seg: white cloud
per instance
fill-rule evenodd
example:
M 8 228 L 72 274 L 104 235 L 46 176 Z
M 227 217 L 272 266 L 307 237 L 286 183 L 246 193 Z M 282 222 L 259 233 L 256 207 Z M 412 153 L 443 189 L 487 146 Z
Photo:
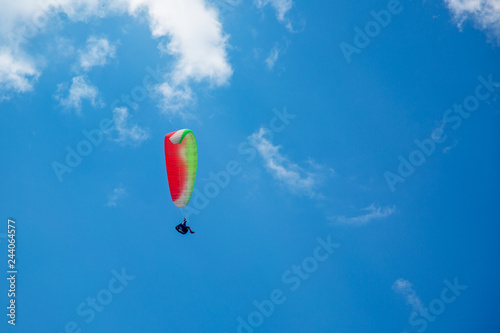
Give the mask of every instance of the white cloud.
M 291 10 L 294 4 L 292 0 L 254 0 L 257 7 L 261 8 L 269 4 L 275 9 L 277 18 L 279 22 L 285 25 L 289 30 L 294 31 L 291 22 L 286 18 L 286 14 Z
M 81 21 L 101 11 L 101 6 L 99 6 L 99 0 L 49 0 L 45 1 L 31 0 L 25 0 L 21 1 L 4 1 L 0 13 L 0 43 L 3 47 L 2 54 L 9 54 L 18 53 L 15 58 L 19 66 L 14 66 L 4 61 L 0 62 L 0 77 L 15 77 L 17 82 L 22 84 L 0 84 L 0 95 L 11 93 L 23 93 L 32 90 L 34 81 L 41 73 L 41 69 L 33 59 L 28 57 L 19 57 L 23 52 L 23 48 L 30 43 L 30 40 L 45 30 L 46 26 L 55 23 L 55 19 L 59 13 L 65 13 L 73 21 Z M 46 50 L 40 50 L 36 57 L 41 59 L 40 54 Z M 57 40 L 60 37 L 56 35 L 53 38 Z M 18 70 L 19 67 L 25 68 L 22 71 Z
M 55 97 L 60 103 L 60 105 L 66 109 L 74 109 L 78 115 L 80 114 L 82 108 L 83 100 L 89 100 L 93 107 L 101 107 L 105 106 L 99 96 L 99 91 L 97 87 L 92 85 L 88 79 L 85 75 L 73 77 L 71 87 L 70 85 L 67 97 L 61 97 L 68 89 L 68 84 L 66 83 L 59 84 Z
M 458 141 L 456 139 L 453 144 L 444 148 L 442 151 L 446 154 L 447 153 L 458 145 Z
M 193 82 L 206 82 L 213 87 L 227 84 L 233 72 L 227 57 L 228 36 L 224 33 L 215 7 L 207 0 L 50 0 L 46 2 L 35 0 L 25 0 L 21 1 L 5 1 L 0 12 L 0 41 L 7 49 L 7 54 L 17 47 L 25 44 L 30 40 L 23 37 L 32 37 L 44 30 L 45 25 L 50 24 L 55 16 L 75 22 L 87 20 L 92 17 L 102 17 L 112 14 L 128 14 L 137 17 L 144 17 L 148 20 L 153 37 L 159 39 L 163 49 L 170 55 L 173 62 L 170 73 L 165 76 L 165 81 L 173 91 L 181 90 L 177 93 L 166 92 L 165 99 L 185 94 L 187 86 Z M 13 71 L 8 64 L 0 63 L 0 72 L 5 77 L 18 76 L 18 81 L 24 81 L 22 87 L 31 87 L 26 82 L 30 76 L 35 76 L 39 71 L 33 62 L 25 61 L 25 71 Z M 98 53 L 96 58 L 82 57 L 82 66 L 90 66 L 103 63 L 94 59 L 103 59 Z M 22 92 L 30 89 L 21 89 L 14 84 L 3 84 L 0 89 Z M 19 31 L 31 32 L 21 37 L 14 33 Z M 166 113 L 171 111 L 169 103 L 164 103 Z
M 500 39 L 500 1 L 496 0 L 445 0 L 449 8 L 457 20 L 459 28 L 464 22 L 469 19 L 473 20 L 479 27 L 492 33 L 498 39 Z
M 115 124 L 115 128 L 118 133 L 118 137 L 114 140 L 125 145 L 129 144 L 132 145 L 138 145 L 149 138 L 150 134 L 149 129 L 141 127 L 137 125 L 131 125 L 127 123 L 130 117 L 126 107 L 121 107 L 113 109 L 113 120 Z
M 126 189 L 120 186 L 120 187 L 115 188 L 108 196 L 108 201 L 106 205 L 110 207 L 116 207 L 119 200 L 121 200 L 125 195 L 126 197 L 127 193 Z
M 93 66 L 103 66 L 107 64 L 109 59 L 115 57 L 116 51 L 116 47 L 110 43 L 107 39 L 103 38 L 97 38 L 93 36 L 88 38 L 86 46 L 84 50 L 79 51 L 79 65 L 86 71 L 90 70 Z
M 265 61 L 267 66 L 269 70 L 273 70 L 278 60 L 280 55 L 285 53 L 289 47 L 289 43 L 290 42 L 286 41 L 284 42 L 277 42 L 273 48 L 271 50 L 268 56 Z
M 417 312 L 423 309 L 422 303 L 420 299 L 414 290 L 413 291 L 412 285 L 409 281 L 401 278 L 394 282 L 392 287 L 393 291 L 403 296 L 407 304 L 412 306 L 413 310 Z
M 10 49 L 0 49 L 0 101 L 4 99 L 8 98 L 8 92 L 25 93 L 23 92 L 32 91 L 34 82 L 38 79 L 40 73 L 36 68 L 33 61 L 22 55 L 14 53 L 14 51 Z
M 155 90 L 160 94 L 161 98 L 161 106 L 170 113 L 173 114 L 180 113 L 184 108 L 193 103 L 195 98 L 189 86 L 185 84 L 183 87 L 179 86 L 172 86 L 169 82 L 165 82 L 158 85 Z
M 55 51 L 59 56 L 64 57 L 73 57 L 75 53 L 75 46 L 73 45 L 73 41 L 67 38 L 63 37 L 56 37 L 54 43 L 55 41 Z
M 78 115 L 81 113 L 82 105 L 82 100 L 88 99 L 93 107 L 101 107 L 105 106 L 99 96 L 99 89 L 91 84 L 86 75 L 81 75 L 73 78 L 67 98 L 62 96 L 68 88 L 68 84 L 64 83 L 58 84 L 58 88 L 55 97 L 65 109 L 74 109 Z M 89 71 L 92 67 L 99 66 L 103 66 L 107 63 L 109 59 L 114 57 L 116 50 L 115 46 L 110 44 L 108 40 L 103 38 L 89 37 L 86 43 L 86 47 L 82 50 L 78 50 L 78 65 L 85 71 Z M 56 38 L 57 42 L 72 48 L 71 42 L 63 38 Z M 69 55 L 75 51 L 68 49 Z
M 267 65 L 268 69 L 272 70 L 274 68 L 275 64 L 278 59 L 279 55 L 279 50 L 276 45 L 275 47 L 272 48 L 270 53 L 266 59 L 265 61 Z
M 212 86 L 226 85 L 233 72 L 227 58 L 227 42 L 228 36 L 223 33 L 221 24 L 216 10 L 203 0 L 128 0 L 130 3 L 129 12 L 136 16 L 146 11 L 150 24 L 150 28 L 154 37 L 159 38 L 168 37 L 160 49 L 175 57 L 176 61 L 170 74 L 165 77 L 166 84 L 159 87 L 158 91 L 163 93 L 164 100 L 162 104 L 164 111 L 169 113 L 178 111 L 179 106 L 193 100 L 188 86 L 191 81 L 200 82 L 205 80 Z
M 271 141 L 265 137 L 272 132 L 264 128 L 261 128 L 251 135 L 249 139 L 252 144 L 257 150 L 259 154 L 262 158 L 267 169 L 273 176 L 284 184 L 294 193 L 307 195 L 311 197 L 322 197 L 315 191 L 319 186 L 320 181 L 323 176 L 317 172 L 309 172 L 298 165 L 292 162 L 280 153 L 281 146 L 273 145 Z M 313 166 L 318 172 L 319 165 Z
M 352 225 L 361 225 L 366 224 L 375 219 L 380 219 L 385 218 L 391 215 L 395 212 L 395 206 L 390 207 L 386 207 L 382 208 L 373 203 L 369 206 L 363 209 L 363 211 L 368 211 L 368 213 L 353 217 L 338 216 L 332 219 L 335 220 L 339 223 L 347 224 Z

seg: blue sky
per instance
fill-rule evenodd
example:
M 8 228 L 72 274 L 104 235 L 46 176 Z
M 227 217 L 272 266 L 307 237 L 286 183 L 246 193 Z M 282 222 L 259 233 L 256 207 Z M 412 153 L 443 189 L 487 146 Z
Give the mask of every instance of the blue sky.
M 41 4 L 33 0 L 3 3 L 0 15 L 0 141 L 3 155 L 0 209 L 4 221 L 0 236 L 3 276 L 7 276 L 7 218 L 15 218 L 17 230 L 16 328 L 7 323 L 7 279 L 0 281 L 2 332 L 385 332 L 498 332 L 498 282 L 499 186 L 498 127 L 500 8 L 494 0 L 312 2 L 293 0 L 168 0 L 56 0 Z M 184 213 L 173 205 L 168 189 L 163 148 L 164 134 L 183 128 L 192 128 L 198 141 L 199 163 L 194 195 L 186 212 L 195 235 L 180 235 L 174 230 Z

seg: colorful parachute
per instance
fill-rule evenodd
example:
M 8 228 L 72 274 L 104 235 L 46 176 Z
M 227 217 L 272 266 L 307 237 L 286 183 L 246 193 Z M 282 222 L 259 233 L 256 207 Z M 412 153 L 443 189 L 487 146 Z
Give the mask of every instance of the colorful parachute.
M 189 202 L 193 191 L 197 169 L 197 161 L 198 157 L 196 140 L 192 131 L 188 129 L 183 129 L 169 133 L 165 137 L 165 153 L 167 173 L 171 196 L 174 203 L 177 207 L 185 207 Z

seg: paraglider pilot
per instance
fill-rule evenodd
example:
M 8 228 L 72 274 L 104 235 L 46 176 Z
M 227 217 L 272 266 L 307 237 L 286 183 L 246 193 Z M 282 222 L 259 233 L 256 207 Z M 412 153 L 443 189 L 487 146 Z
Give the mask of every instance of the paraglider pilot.
M 186 234 L 188 231 L 192 234 L 194 233 L 189 226 L 186 226 L 187 220 L 184 218 L 183 222 L 175 227 L 178 232 L 182 234 Z

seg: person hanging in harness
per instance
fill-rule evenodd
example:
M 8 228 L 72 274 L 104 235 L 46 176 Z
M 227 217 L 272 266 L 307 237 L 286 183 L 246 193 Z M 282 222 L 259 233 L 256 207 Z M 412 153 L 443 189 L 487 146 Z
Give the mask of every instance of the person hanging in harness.
M 188 231 L 192 234 L 194 233 L 189 226 L 186 226 L 187 220 L 184 218 L 183 222 L 175 227 L 178 232 L 182 234 L 186 234 Z

